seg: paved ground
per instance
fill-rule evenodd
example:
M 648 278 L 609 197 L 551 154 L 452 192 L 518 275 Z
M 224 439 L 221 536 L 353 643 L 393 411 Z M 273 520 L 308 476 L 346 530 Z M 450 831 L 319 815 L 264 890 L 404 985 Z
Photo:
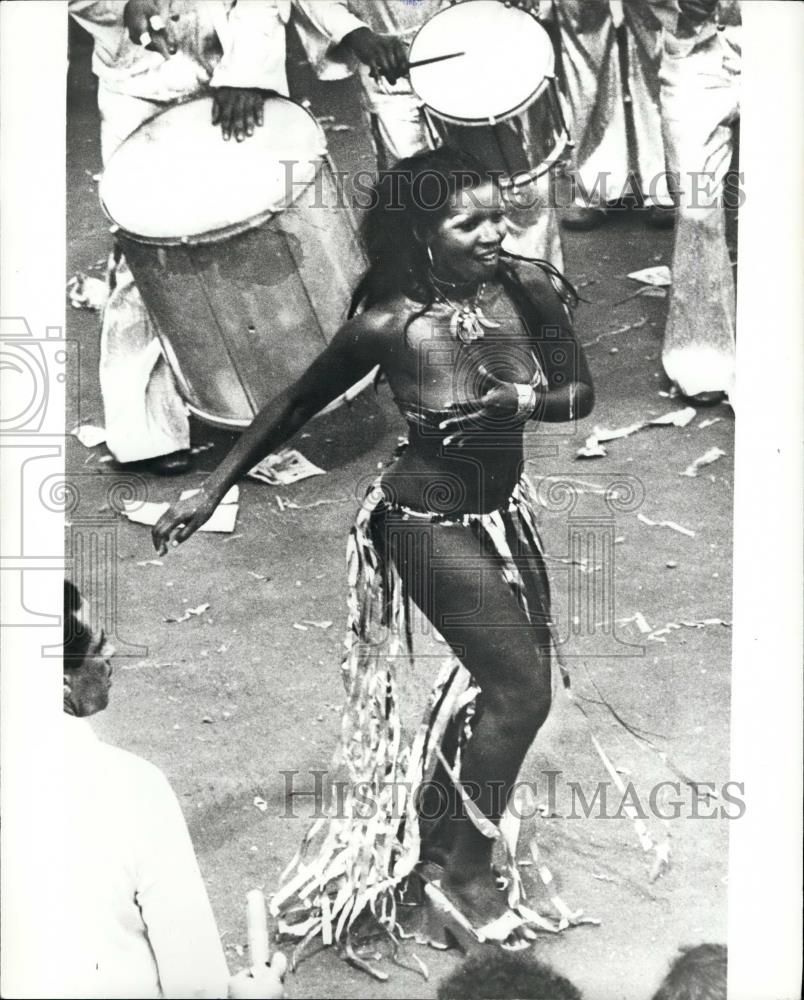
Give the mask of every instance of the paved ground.
M 151 759 L 166 771 L 184 806 L 232 968 L 240 966 L 245 937 L 244 893 L 257 885 L 270 890 L 294 850 L 310 813 L 302 802 L 296 818 L 285 818 L 285 770 L 298 770 L 297 788 L 311 789 L 310 770 L 327 768 L 337 736 L 341 690 L 338 672 L 345 593 L 343 541 L 355 507 L 355 484 L 387 456 L 404 428 L 385 391 L 358 399 L 354 407 L 313 423 L 295 444 L 329 474 L 282 490 L 246 481 L 235 536 L 198 536 L 155 566 L 147 529 L 121 521 L 117 526 L 120 639 L 147 645 L 147 653 L 119 660 L 111 708 L 97 723 L 104 737 Z M 623 213 L 597 232 L 566 238 L 567 273 L 586 297 L 576 316 L 580 339 L 586 344 L 599 398 L 595 413 L 568 437 L 550 438 L 540 433 L 531 446 L 533 476 L 563 474 L 600 487 L 623 475 L 637 478 L 645 492 L 639 511 L 654 521 L 671 520 L 695 532 L 694 538 L 639 521 L 636 510 L 617 513 L 612 527 L 615 615 L 620 620 L 641 613 L 653 630 L 672 622 L 730 618 L 733 419 L 727 406 L 701 412 L 687 428 L 657 428 L 611 444 L 608 457 L 585 463 L 573 457 L 594 424 L 620 427 L 674 409 L 659 361 L 665 302 L 654 297 L 621 301 L 637 287 L 624 276 L 636 268 L 669 261 L 672 235 L 645 229 L 636 213 Z M 671 870 L 655 884 L 627 819 L 569 819 L 566 781 L 581 782 L 588 796 L 606 776 L 577 714 L 560 697 L 525 765 L 523 777 L 543 791 L 543 770 L 561 770 L 558 818 L 528 820 L 524 836 L 537 835 L 564 897 L 602 922 L 539 941 L 536 951 L 574 979 L 590 1000 L 635 1000 L 649 996 L 678 944 L 725 940 L 728 821 L 691 818 L 688 792 L 681 817 L 651 826 L 672 839 Z M 624 716 L 653 731 L 684 772 L 719 786 L 728 779 L 730 628 L 720 625 L 673 630 L 660 641 L 644 639 L 635 624 L 620 623 L 615 647 L 606 637 L 576 638 L 567 649 L 617 654 L 588 659 L 589 670 Z M 99 210 L 92 175 L 100 170 L 97 118 L 86 56 L 71 67 L 68 127 L 68 275 L 101 260 L 109 248 L 107 225 Z M 430 997 L 456 958 L 417 947 L 431 978 L 395 968 L 387 985 L 375 983 L 325 952 L 312 956 L 287 983 L 290 997 Z M 80 344 L 80 367 L 72 381 L 70 419 L 102 420 L 97 381 L 97 315 L 71 310 L 67 335 Z M 652 785 L 673 776 L 605 718 L 600 725 L 605 743 L 645 800 Z M 103 510 L 120 474 L 74 441 L 68 458 L 88 509 Z M 568 630 L 568 512 L 552 511 L 543 518 L 559 620 Z M 295 95 L 311 97 L 314 111 L 357 126 L 352 84 L 317 85 L 294 60 Z M 333 156 L 344 168 L 371 162 L 361 131 L 332 133 Z M 149 499 L 168 499 L 201 480 L 197 472 L 178 481 L 147 480 Z M 196 425 L 193 439 L 216 444 L 200 464 L 209 471 L 222 455 L 229 436 Z M 691 461 L 715 445 L 727 456 L 692 480 L 678 475 Z M 433 663 L 426 658 L 405 688 L 411 701 L 424 690 Z M 163 620 L 207 601 L 209 612 L 177 625 Z M 600 517 L 600 498 L 587 492 L 574 513 Z M 294 629 L 303 619 L 332 620 L 331 629 Z M 277 494 L 300 505 L 280 512 Z

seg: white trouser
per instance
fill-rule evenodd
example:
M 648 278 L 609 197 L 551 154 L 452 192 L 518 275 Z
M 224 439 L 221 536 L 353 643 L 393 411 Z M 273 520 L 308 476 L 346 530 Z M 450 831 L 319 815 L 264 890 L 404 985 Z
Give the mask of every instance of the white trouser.
M 379 169 L 386 169 L 402 158 L 433 146 L 433 141 L 426 124 L 419 100 L 410 89 L 406 80 L 400 81 L 393 87 L 377 85 L 364 69 L 361 73 L 364 110 L 368 116 Z M 547 260 L 560 270 L 564 268 L 558 221 L 551 195 L 552 178 L 549 173 L 519 189 L 516 200 L 509 200 L 507 214 L 509 231 L 503 244 L 506 249 L 519 255 Z
M 570 110 L 568 126 L 574 147 L 573 167 L 578 185 L 576 200 L 579 204 L 600 205 L 620 198 L 632 190 L 623 87 L 618 54 L 616 30 L 608 0 L 555 0 L 555 14 L 560 31 L 564 87 Z M 661 29 L 645 0 L 627 0 L 622 5 L 626 30 L 629 74 L 635 140 L 634 165 L 647 203 L 669 205 L 670 201 L 665 174 L 665 157 L 660 120 L 658 75 L 661 56 Z
M 102 315 L 100 357 L 100 384 L 104 405 L 107 446 L 118 462 L 130 462 L 148 459 L 188 448 L 190 440 L 187 410 L 178 393 L 173 375 L 166 362 L 159 341 L 124 256 L 115 253 L 110 260 L 108 275 L 109 295 Z M 104 165 L 121 143 L 141 124 L 168 106 L 107 90 L 101 83 L 97 94 L 101 119 L 101 148 Z
M 687 396 L 706 391 L 732 392 L 735 374 L 735 285 L 726 242 L 725 214 L 722 202 L 724 178 L 730 167 L 733 143 L 732 125 L 739 113 L 740 27 L 725 27 L 686 55 L 673 55 L 673 38 L 668 38 L 661 74 L 663 123 L 670 170 L 679 176 L 680 186 L 672 281 L 662 358 L 666 372 Z

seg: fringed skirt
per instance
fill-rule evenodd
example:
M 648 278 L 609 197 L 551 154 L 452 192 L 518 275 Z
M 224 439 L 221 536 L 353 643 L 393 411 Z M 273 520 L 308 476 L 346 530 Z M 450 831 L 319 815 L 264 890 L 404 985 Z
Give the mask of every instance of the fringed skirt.
M 403 739 L 396 671 L 412 654 L 410 607 L 397 569 L 385 551 L 383 531 L 384 494 L 378 480 L 360 510 L 348 541 L 348 627 L 342 672 L 347 696 L 335 766 L 346 775 L 336 808 L 310 826 L 271 903 L 272 913 L 279 918 L 279 932 L 302 938 L 302 946 L 320 936 L 323 944 L 339 944 L 354 963 L 365 966 L 354 952 L 352 936 L 358 921 L 369 916 L 395 940 L 399 927 L 399 889 L 420 860 L 421 834 L 417 806 L 419 795 L 440 760 L 454 781 L 459 795 L 460 746 L 470 737 L 474 702 L 479 689 L 454 655 L 446 656 L 427 701 L 425 715 L 411 742 Z M 536 520 L 534 496 L 530 482 L 523 476 L 504 508 L 485 514 L 466 514 L 455 520 L 409 511 L 408 516 L 443 524 L 445 530 L 469 530 L 498 556 L 502 574 L 529 619 L 549 613 L 547 607 L 531 608 L 534 596 L 520 573 L 521 554 L 543 560 Z M 466 815 L 488 836 L 502 839 L 507 859 L 501 867 L 509 888 L 509 905 L 524 901 L 515 861 L 517 826 L 506 813 L 499 829 L 478 811 L 467 795 L 461 796 Z M 440 750 L 446 731 L 459 736 L 449 764 Z M 573 915 L 564 907 L 556 930 L 572 921 Z M 517 539 L 518 557 L 511 550 L 510 540 Z

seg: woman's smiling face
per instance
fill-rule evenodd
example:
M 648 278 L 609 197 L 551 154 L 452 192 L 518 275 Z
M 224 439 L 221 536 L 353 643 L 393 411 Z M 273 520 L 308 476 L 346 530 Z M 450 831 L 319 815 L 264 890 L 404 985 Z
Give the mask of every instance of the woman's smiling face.
M 451 197 L 448 212 L 431 235 L 428 242 L 436 276 L 459 282 L 481 281 L 492 276 L 497 266 L 502 242 L 507 232 L 504 201 L 499 188 L 490 181 L 479 186 L 461 190 Z

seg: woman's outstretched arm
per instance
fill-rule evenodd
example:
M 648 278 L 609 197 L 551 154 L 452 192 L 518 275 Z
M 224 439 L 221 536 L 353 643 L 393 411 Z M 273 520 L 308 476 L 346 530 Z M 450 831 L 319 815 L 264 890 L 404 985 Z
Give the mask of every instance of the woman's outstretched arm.
M 152 532 L 154 547 L 163 555 L 171 538 L 176 545 L 186 540 L 210 517 L 230 487 L 259 461 L 293 436 L 317 413 L 370 371 L 377 362 L 369 330 L 370 321 L 361 314 L 347 322 L 338 332 L 327 347 L 296 382 L 277 396 L 260 411 L 194 497 L 174 503 L 158 521 Z

